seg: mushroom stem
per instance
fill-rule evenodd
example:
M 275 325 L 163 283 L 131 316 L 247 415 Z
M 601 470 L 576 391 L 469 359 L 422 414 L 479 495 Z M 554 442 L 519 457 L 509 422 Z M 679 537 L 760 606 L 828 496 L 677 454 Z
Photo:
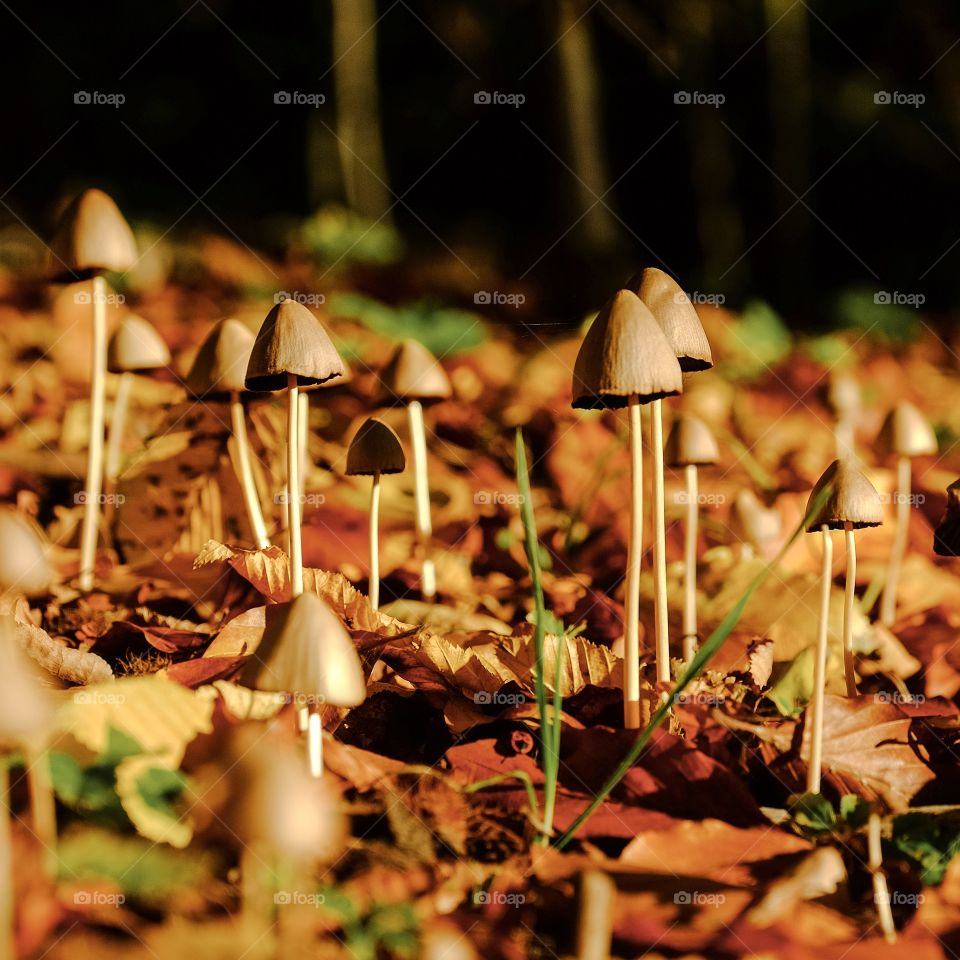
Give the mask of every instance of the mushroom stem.
M 319 708 L 313 706 L 309 715 L 307 731 L 307 740 L 310 774 L 315 778 L 321 778 L 324 772 L 323 751 L 323 729 Z
M 0 765 L 0 960 L 15 960 L 13 885 L 11 817 L 9 787 L 9 772 L 7 764 Z
M 57 873 L 58 855 L 57 826 L 55 801 L 51 782 L 49 753 L 44 749 L 26 748 L 24 752 L 28 774 L 31 822 L 34 833 L 42 849 L 41 860 L 45 874 L 50 879 L 56 879 Z
M 287 503 L 290 551 L 291 593 L 293 599 L 303 593 L 303 571 L 301 537 L 298 427 L 299 393 L 298 380 L 296 374 L 288 374 L 288 413 L 287 464 L 288 480 Z
M 881 929 L 887 942 L 896 943 L 897 937 L 891 909 L 889 892 L 885 875 L 882 868 L 881 820 L 877 812 L 871 812 L 868 821 L 868 868 L 871 872 L 875 904 Z
M 370 505 L 369 536 L 370 561 L 369 566 L 369 597 L 371 608 L 376 611 L 379 606 L 379 540 L 378 535 L 380 496 L 380 471 L 374 473 L 372 480 Z
M 129 371 L 124 371 L 119 378 L 112 410 L 106 459 L 105 476 L 107 483 L 112 486 L 120 471 L 121 449 L 129 403 L 130 392 L 133 385 L 133 376 Z
M 846 551 L 846 562 L 843 633 L 844 669 L 847 693 L 847 697 L 854 697 L 858 695 L 854 665 L 853 642 L 853 623 L 857 566 L 857 562 L 855 536 L 852 523 L 848 520 L 844 524 Z
M 300 503 L 304 502 L 304 499 L 309 461 L 308 441 L 309 429 L 309 404 L 310 400 L 308 392 L 299 391 L 298 423 L 298 448 L 299 482 L 298 491 L 300 495 Z
M 236 470 L 241 487 L 248 519 L 258 549 L 267 549 L 270 543 L 251 466 L 249 441 L 243 406 L 238 392 L 232 391 L 230 397 L 231 421 L 236 450 Z
M 98 539 L 103 476 L 105 386 L 106 369 L 107 331 L 105 280 L 98 274 L 93 279 L 93 340 L 91 362 L 90 425 L 89 431 L 87 469 L 84 494 L 84 512 L 81 537 L 81 552 L 79 576 L 79 587 L 81 591 L 91 591 L 94 585 L 96 550 Z
M 695 464 L 688 464 L 685 469 L 686 480 L 687 516 L 685 535 L 685 585 L 683 657 L 688 663 L 696 653 L 697 641 L 697 618 L 696 595 L 698 524 L 699 510 L 698 469 Z
M 835 436 L 836 456 L 841 459 L 855 456 L 855 420 L 848 414 L 842 414 L 835 423 Z
M 896 613 L 896 596 L 901 567 L 907 545 L 910 515 L 911 483 L 911 463 L 909 457 L 901 456 L 898 461 L 898 474 L 896 494 L 896 525 L 895 536 L 888 564 L 887 576 L 882 595 L 880 611 L 880 619 L 882 624 L 889 627 L 893 625 Z
M 811 702 L 808 708 L 808 717 L 810 721 L 810 750 L 806 786 L 806 792 L 815 794 L 820 792 L 822 757 L 824 698 L 828 645 L 828 636 L 833 546 L 828 525 L 824 524 L 821 528 L 823 543 L 823 554 L 821 574 L 821 599 L 814 671 L 814 688 Z
M 653 497 L 654 549 L 653 553 L 655 584 L 654 605 L 655 621 L 657 681 L 670 683 L 670 664 L 666 572 L 664 483 L 662 415 L 662 400 L 658 399 L 651 403 L 651 443 L 653 459 Z
M 579 897 L 579 914 L 577 930 L 577 960 L 606 960 L 610 955 L 614 921 L 614 914 L 617 892 L 615 883 L 608 873 L 596 869 L 588 869 L 581 874 Z
M 422 406 L 419 401 L 413 400 L 407 405 L 413 458 L 416 510 L 416 527 L 422 555 L 421 584 L 421 592 L 424 600 L 432 600 L 436 593 L 436 580 L 434 563 L 430 554 L 431 550 L 432 525 L 430 509 L 430 496 L 427 469 L 426 438 Z
M 629 437 L 631 470 L 630 533 L 628 544 L 626 580 L 624 652 L 625 672 L 624 701 L 624 726 L 628 729 L 640 729 L 639 626 L 639 593 L 642 551 L 642 512 L 643 500 L 642 477 L 643 467 L 641 422 L 639 398 L 634 394 L 629 401 Z

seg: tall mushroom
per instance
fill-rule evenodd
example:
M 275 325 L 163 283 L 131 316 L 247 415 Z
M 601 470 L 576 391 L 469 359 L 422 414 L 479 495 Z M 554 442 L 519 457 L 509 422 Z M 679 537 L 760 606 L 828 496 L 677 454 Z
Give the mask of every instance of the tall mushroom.
M 880 525 L 883 518 L 882 507 L 879 495 L 869 480 L 851 459 L 834 460 L 820 477 L 812 490 L 809 501 L 812 505 L 829 485 L 831 490 L 823 506 L 811 521 L 808 533 L 826 526 L 830 529 L 842 529 L 845 533 L 846 552 L 845 595 L 843 629 L 844 673 L 848 698 L 857 696 L 856 677 L 854 667 L 852 630 L 856 580 L 856 550 L 854 530 Z M 825 649 L 822 664 L 818 648 L 817 668 L 825 670 Z M 823 684 L 826 676 L 822 675 L 814 682 Z
M 631 504 L 626 577 L 624 654 L 625 664 L 624 726 L 635 730 L 640 724 L 639 639 L 639 589 L 642 548 L 642 449 L 640 405 L 658 402 L 662 397 L 676 395 L 682 391 L 682 374 L 674 352 L 651 312 L 633 292 L 624 289 L 617 292 L 600 312 L 587 333 L 576 359 L 573 377 L 572 406 L 579 409 L 616 408 L 628 407 L 631 467 Z M 658 680 L 670 680 L 669 648 L 657 638 L 656 661 Z
M 776 550 L 776 545 L 782 534 L 782 517 L 776 507 L 765 507 L 751 489 L 742 489 L 737 494 L 731 507 L 729 525 L 731 535 L 741 543 L 741 559 L 750 560 L 757 551 L 764 559 L 771 559 Z
M 436 593 L 435 565 L 431 553 L 432 525 L 427 460 L 426 436 L 422 406 L 449 398 L 452 392 L 450 381 L 442 367 L 426 347 L 413 338 L 400 342 L 380 374 L 384 405 L 405 405 L 408 413 L 414 476 L 416 511 L 416 526 L 421 554 L 421 594 L 425 600 L 432 600 Z
M 908 541 L 911 498 L 911 460 L 915 457 L 935 454 L 938 448 L 936 438 L 928 421 L 914 405 L 906 401 L 900 401 L 885 419 L 878 437 L 878 444 L 883 452 L 897 457 L 897 482 L 895 498 L 896 510 L 896 527 L 880 607 L 880 620 L 886 626 L 893 626 L 896 614 L 896 596 L 900 572 Z
M 370 418 L 363 423 L 352 441 L 348 450 L 346 474 L 351 476 L 360 475 L 372 477 L 370 508 L 370 531 L 369 598 L 372 609 L 377 610 L 379 606 L 379 548 L 378 527 L 381 475 L 403 472 L 405 465 L 405 456 L 398 437 L 394 430 L 381 420 Z
M 247 389 L 258 393 L 286 389 L 288 403 L 287 470 L 288 483 L 287 512 L 290 541 L 290 571 L 292 596 L 296 597 L 303 593 L 303 574 L 299 485 L 298 400 L 299 386 L 322 383 L 342 375 L 343 363 L 323 324 L 310 310 L 295 300 L 285 299 L 273 307 L 264 320 L 251 351 L 245 379 Z
M 357 706 L 365 700 L 366 686 L 362 666 L 352 638 L 330 607 L 314 593 L 300 593 L 291 602 L 268 606 L 266 628 L 255 655 L 248 662 L 241 676 L 241 683 L 254 689 L 291 694 L 297 706 L 309 710 L 307 725 L 309 762 L 312 776 L 320 777 L 323 771 L 321 708 L 326 705 L 349 707 Z
M 87 591 L 93 589 L 103 480 L 104 416 L 107 340 L 106 284 L 102 274 L 107 271 L 122 272 L 130 269 L 138 258 L 133 233 L 112 199 L 100 190 L 92 189 L 81 194 L 64 210 L 50 245 L 51 274 L 54 282 L 76 282 L 92 278 L 93 335 L 92 346 L 90 413 L 87 472 L 85 484 L 79 579 L 79 589 Z
M 683 372 L 694 372 L 708 369 L 714 365 L 710 347 L 696 311 L 682 288 L 667 274 L 656 268 L 647 268 L 628 285 L 648 307 L 665 335 Z M 658 398 L 651 407 L 651 443 L 653 458 L 655 617 L 658 650 L 669 651 L 668 610 L 666 576 L 664 477 L 663 470 L 662 405 Z M 669 680 L 669 661 L 667 652 L 666 676 L 660 676 L 660 680 Z
M 133 314 L 128 314 L 123 318 L 109 341 L 107 355 L 107 369 L 119 377 L 110 424 L 105 473 L 107 484 L 111 486 L 119 474 L 122 442 L 130 394 L 133 383 L 133 375 L 163 368 L 170 363 L 170 352 L 164 340 L 149 322 Z
M 199 400 L 226 395 L 230 405 L 233 463 L 242 491 L 247 517 L 255 544 L 260 549 L 266 549 L 270 543 L 251 464 L 250 446 L 241 394 L 245 391 L 245 376 L 255 336 L 243 323 L 235 319 L 226 319 L 216 324 L 203 342 L 185 381 L 188 391 Z
M 696 600 L 699 497 L 698 467 L 717 464 L 719 457 L 719 449 L 710 428 L 700 419 L 690 414 L 681 414 L 674 423 L 667 440 L 665 453 L 667 463 L 671 468 L 684 468 L 686 481 L 685 500 L 687 517 L 685 535 L 685 560 L 684 564 L 685 596 L 683 619 L 683 656 L 686 661 L 691 660 L 696 652 L 697 640 L 697 613 Z

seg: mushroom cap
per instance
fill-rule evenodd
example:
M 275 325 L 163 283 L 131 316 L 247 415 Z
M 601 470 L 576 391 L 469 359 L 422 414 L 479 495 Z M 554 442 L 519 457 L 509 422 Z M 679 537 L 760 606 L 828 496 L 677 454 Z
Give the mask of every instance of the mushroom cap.
M 682 393 L 682 373 L 676 357 L 666 337 L 648 307 L 631 291 L 623 289 L 615 294 L 599 313 L 585 336 L 576 359 L 573 377 L 573 407 L 583 409 L 626 407 L 634 394 L 643 403 Z
M 107 270 L 121 272 L 129 269 L 136 263 L 138 256 L 135 239 L 131 228 L 110 196 L 98 189 L 88 189 L 73 199 L 62 214 L 50 244 L 50 267 L 54 280 L 79 280 Z
M 860 385 L 854 376 L 844 371 L 835 371 L 830 375 L 827 387 L 827 402 L 832 412 L 839 418 L 856 417 L 860 412 L 862 404 L 862 397 Z
M 246 372 L 255 338 L 253 332 L 242 322 L 232 318 L 220 321 L 215 325 L 202 343 L 185 381 L 188 390 L 196 397 L 244 391 Z
M 123 317 L 108 344 L 107 361 L 108 370 L 113 373 L 119 373 L 152 370 L 167 366 L 172 358 L 165 342 L 153 326 L 146 320 L 133 314 L 128 314 Z
M 33 660 L 24 652 L 16 633 L 16 623 L 12 615 L 2 615 L 0 619 L 0 657 L 4 667 L 0 674 L 0 744 L 29 745 L 44 737 L 52 728 L 55 721 L 56 709 L 53 697 L 43 683 L 42 674 Z
M 650 309 L 667 338 L 683 371 L 692 372 L 704 370 L 713 366 L 711 348 L 696 310 L 685 292 L 673 278 L 658 268 L 648 267 L 638 276 L 633 278 L 628 285 Z
M 715 464 L 719 461 L 719 449 L 713 433 L 704 421 L 690 413 L 682 413 L 675 420 L 665 445 L 665 459 L 670 467 L 684 467 L 690 465 L 703 466 Z
M 898 456 L 914 457 L 935 454 L 938 448 L 936 437 L 928 421 L 916 406 L 907 401 L 900 401 L 889 413 L 885 419 L 877 438 L 879 445 L 884 452 Z
M 807 532 L 818 532 L 824 524 L 833 529 L 842 529 L 848 522 L 855 528 L 878 526 L 884 521 L 880 496 L 870 481 L 851 459 L 845 458 L 831 463 L 815 484 L 808 499 L 806 510 L 808 514 L 816 499 L 828 484 L 833 488 L 827 500 L 807 526 Z
M 765 507 L 751 489 L 742 489 L 736 496 L 730 513 L 730 531 L 739 540 L 761 547 L 774 541 L 782 534 L 782 517 L 777 509 Z
M 31 523 L 13 508 L 2 508 L 0 512 L 0 591 L 11 591 L 29 596 L 41 594 L 48 590 L 53 576 L 44 549 L 43 542 Z
M 346 473 L 350 475 L 372 475 L 377 473 L 390 474 L 402 472 L 405 467 L 405 455 L 398 436 L 390 426 L 377 418 L 369 418 L 359 428 L 348 449 Z
M 949 557 L 960 556 L 960 479 L 948 486 L 946 491 L 947 499 L 944 513 L 934 533 L 934 551 L 937 555 Z
M 240 680 L 245 686 L 264 691 L 295 693 L 314 699 L 316 703 L 350 707 L 363 703 L 366 693 L 366 684 L 360 659 L 352 639 L 340 619 L 315 593 L 300 594 L 290 602 L 269 606 L 265 632 L 254 657 L 247 663 Z
M 414 400 L 424 403 L 437 402 L 450 397 L 452 393 L 451 383 L 443 368 L 431 352 L 419 341 L 409 338 L 398 344 L 380 374 L 383 404 L 389 406 L 402 405 Z
M 284 299 L 269 311 L 259 331 L 251 351 L 245 379 L 246 389 L 256 392 L 268 392 L 287 388 L 289 375 L 296 375 L 299 385 L 322 383 L 342 375 L 343 363 L 323 324 L 306 306 L 292 299 Z

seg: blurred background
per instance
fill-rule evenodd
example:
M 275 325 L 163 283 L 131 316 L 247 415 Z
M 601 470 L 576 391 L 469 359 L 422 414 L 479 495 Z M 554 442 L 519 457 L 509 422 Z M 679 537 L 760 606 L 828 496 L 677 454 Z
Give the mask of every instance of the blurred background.
M 306 252 L 326 264 L 320 284 L 346 265 L 377 264 L 377 295 L 390 301 L 436 291 L 448 303 L 500 314 L 508 323 L 571 326 L 641 265 L 661 265 L 706 300 L 737 309 L 751 299 L 764 299 L 795 329 L 874 324 L 878 308 L 895 306 L 884 321 L 896 328 L 918 304 L 946 319 L 956 306 L 960 229 L 952 215 L 960 195 L 960 11 L 932 0 L 893 4 L 791 0 L 652 0 L 316 0 L 254 5 L 233 0 L 164 0 L 46 5 L 10 0 L 1 6 L 4 148 L 0 155 L 0 266 L 12 271 L 37 266 L 59 204 L 83 186 L 98 185 L 112 193 L 132 223 L 166 244 L 212 234 L 280 261 Z M 524 303 L 512 312 L 504 298 L 517 293 Z

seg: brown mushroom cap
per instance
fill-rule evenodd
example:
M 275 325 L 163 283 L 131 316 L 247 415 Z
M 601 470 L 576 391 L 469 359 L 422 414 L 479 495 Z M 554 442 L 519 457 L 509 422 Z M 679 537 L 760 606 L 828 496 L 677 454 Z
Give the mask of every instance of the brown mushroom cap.
M 806 512 L 809 512 L 814 502 L 828 484 L 833 488 L 827 500 L 807 526 L 807 532 L 818 532 L 824 524 L 833 529 L 842 529 L 848 522 L 855 528 L 860 528 L 880 525 L 884 519 L 879 495 L 871 483 L 851 459 L 834 460 L 814 485 L 807 503 Z
M 245 391 L 246 372 L 255 338 L 253 332 L 242 322 L 231 318 L 218 322 L 204 340 L 186 378 L 186 385 L 191 394 L 197 397 Z
M 402 472 L 405 467 L 405 455 L 398 436 L 390 426 L 377 418 L 370 418 L 363 423 L 352 440 L 348 450 L 346 473 L 350 475 L 373 475 L 377 473 L 390 474 Z
M 688 412 L 678 416 L 673 425 L 665 445 L 665 458 L 668 465 L 675 468 L 684 467 L 689 465 L 704 466 L 715 464 L 719 461 L 719 449 L 713 433 L 704 421 Z
M 885 419 L 878 436 L 878 444 L 885 453 L 899 456 L 914 457 L 935 454 L 938 449 L 936 437 L 928 421 L 916 406 L 906 401 L 900 401 L 890 412 Z
M 946 491 L 947 499 L 944 513 L 934 533 L 934 552 L 938 555 L 948 557 L 960 556 L 960 479 L 948 486 Z
M 670 343 L 682 370 L 686 372 L 702 371 L 713 366 L 711 349 L 696 310 L 686 294 L 676 281 L 662 270 L 650 267 L 632 279 L 628 285 L 650 309 Z
M 452 393 L 451 383 L 444 369 L 430 351 L 416 339 L 406 339 L 399 343 L 380 373 L 382 391 L 381 402 L 387 406 L 402 405 L 414 400 L 424 403 L 430 403 L 449 398 Z
M 304 305 L 292 299 L 284 299 L 270 310 L 261 327 L 252 349 L 245 377 L 246 389 L 256 392 L 266 392 L 284 389 L 288 386 L 288 375 L 296 375 L 299 385 L 318 384 L 342 375 L 343 363 L 322 322 Z
M 626 406 L 635 394 L 642 403 L 682 393 L 682 374 L 676 357 L 666 337 L 649 309 L 633 292 L 624 289 L 617 292 L 599 313 L 585 336 L 576 360 L 573 377 L 573 407 L 582 409 L 613 408 Z
M 52 572 L 47 559 L 42 540 L 30 522 L 14 509 L 3 507 L 0 511 L 0 591 L 9 591 L 33 596 L 48 591 L 52 578 Z
M 366 694 L 366 685 L 360 659 L 352 639 L 340 619 L 315 593 L 307 592 L 288 602 L 267 607 L 267 625 L 255 657 L 248 661 L 241 678 L 241 683 L 257 690 L 300 694 L 322 703 L 351 707 L 362 703 Z
M 120 373 L 153 370 L 167 366 L 172 358 L 165 342 L 153 326 L 146 320 L 133 314 L 127 314 L 121 320 L 108 345 L 107 360 L 108 370 L 113 373 Z
M 114 201 L 104 191 L 89 189 L 77 196 L 63 212 L 50 244 L 50 270 L 54 279 L 72 281 L 84 279 L 103 271 L 126 271 L 136 263 L 138 255 L 133 233 Z

